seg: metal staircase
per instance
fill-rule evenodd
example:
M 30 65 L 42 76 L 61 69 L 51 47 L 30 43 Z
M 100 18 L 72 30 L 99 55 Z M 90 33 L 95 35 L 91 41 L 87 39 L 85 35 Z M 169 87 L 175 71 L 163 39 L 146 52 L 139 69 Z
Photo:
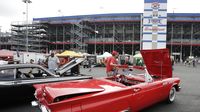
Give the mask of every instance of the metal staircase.
M 80 21 L 80 22 L 73 24 L 72 23 L 72 28 L 70 32 L 72 35 L 71 42 L 72 42 L 74 43 L 73 48 L 73 50 L 81 52 L 86 52 L 87 46 L 86 42 L 87 40 L 90 36 L 89 37 L 89 32 L 87 31 L 92 31 L 92 28 L 87 25 L 84 21 Z

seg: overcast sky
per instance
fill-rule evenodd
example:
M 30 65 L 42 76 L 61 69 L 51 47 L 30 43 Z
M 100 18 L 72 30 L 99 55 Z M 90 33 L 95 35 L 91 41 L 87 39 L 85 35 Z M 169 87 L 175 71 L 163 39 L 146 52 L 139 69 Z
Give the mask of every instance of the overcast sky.
M 144 0 L 31 0 L 32 2 L 29 6 L 29 20 L 32 20 L 32 18 L 48 17 L 61 16 L 82 15 L 87 14 L 92 14 L 113 13 L 143 13 L 144 4 Z M 21 1 L 23 0 L 0 0 L 0 24 L 2 31 L 9 31 L 11 22 L 16 21 L 25 21 L 26 17 L 24 12 L 26 12 L 26 4 Z M 175 14 L 176 13 L 200 13 L 200 1 L 198 0 L 168 0 L 168 7 L 167 11 L 168 13 L 172 13 L 174 9 Z

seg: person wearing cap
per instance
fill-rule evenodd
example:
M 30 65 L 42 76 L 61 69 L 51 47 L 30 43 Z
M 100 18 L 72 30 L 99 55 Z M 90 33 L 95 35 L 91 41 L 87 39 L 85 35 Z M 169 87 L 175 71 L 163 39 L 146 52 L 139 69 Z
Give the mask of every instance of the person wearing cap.
M 33 72 L 33 68 L 31 68 L 27 75 L 29 76 L 27 77 L 34 78 L 34 76 L 32 72 Z M 34 64 L 34 60 L 32 59 L 30 59 L 30 64 Z
M 50 56 L 48 58 L 48 69 L 53 73 L 55 73 L 56 69 L 57 70 L 60 63 L 60 62 L 57 56 L 54 55 L 54 52 L 52 52 Z
M 106 72 L 108 77 L 111 76 L 116 75 L 117 71 L 117 66 L 118 64 L 117 59 L 119 55 L 120 54 L 116 51 L 112 51 L 112 56 L 107 58 L 105 64 L 106 62 Z
M 30 64 L 33 64 L 34 62 L 34 60 L 32 59 L 30 59 Z

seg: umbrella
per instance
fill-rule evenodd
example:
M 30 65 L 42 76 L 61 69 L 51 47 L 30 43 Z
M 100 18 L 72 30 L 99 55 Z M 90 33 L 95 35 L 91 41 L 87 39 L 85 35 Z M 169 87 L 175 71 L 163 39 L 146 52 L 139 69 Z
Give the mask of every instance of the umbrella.
M 64 52 L 60 54 L 56 54 L 57 56 L 64 57 L 68 56 L 73 57 L 80 57 L 84 56 L 80 53 L 77 53 L 73 51 L 66 50 L 65 52 L 64 50 Z

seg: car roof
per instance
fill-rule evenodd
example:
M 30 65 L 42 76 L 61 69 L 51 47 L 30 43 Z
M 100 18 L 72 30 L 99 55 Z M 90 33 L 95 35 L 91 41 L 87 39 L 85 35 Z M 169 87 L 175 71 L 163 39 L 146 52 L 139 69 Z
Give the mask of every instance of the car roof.
M 51 74 L 53 73 L 50 73 L 50 72 L 47 68 L 40 66 L 42 65 L 34 64 L 7 64 L 5 65 L 0 65 L 0 71 L 2 69 L 6 69 L 21 68 L 29 68 L 34 67 L 41 68 L 48 72 Z M 64 65 L 57 70 L 57 73 L 62 74 L 67 71 L 68 71 L 85 60 L 85 58 L 76 58 L 74 59 L 73 59 L 69 62 Z
M 47 72 L 49 74 L 53 76 L 56 74 L 51 73 L 49 70 L 44 67 L 40 65 L 34 64 L 8 64 L 6 65 L 0 65 L 0 70 L 4 69 L 8 69 L 21 68 L 40 68 Z
M 18 68 L 23 68 L 36 67 L 45 69 L 45 68 L 39 65 L 35 64 L 8 64 L 6 65 L 0 65 L 0 69 L 5 69 Z

